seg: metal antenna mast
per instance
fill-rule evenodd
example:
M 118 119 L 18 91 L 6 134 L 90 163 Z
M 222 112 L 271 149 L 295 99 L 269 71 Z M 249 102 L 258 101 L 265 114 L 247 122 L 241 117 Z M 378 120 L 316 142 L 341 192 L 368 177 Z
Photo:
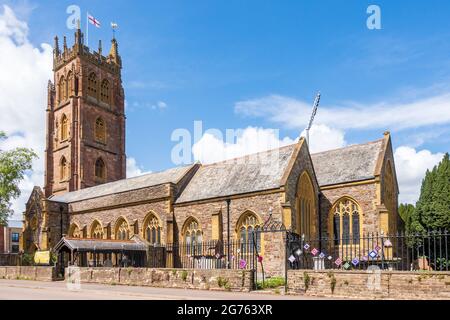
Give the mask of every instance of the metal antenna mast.
M 315 114 L 316 116 L 317 111 L 320 101 L 321 96 L 320 92 L 318 92 L 315 98 L 313 105 L 313 109 L 311 117 L 307 128 L 306 129 L 306 138 L 308 145 L 308 147 L 310 147 L 309 142 L 309 132 L 312 126 L 314 120 Z

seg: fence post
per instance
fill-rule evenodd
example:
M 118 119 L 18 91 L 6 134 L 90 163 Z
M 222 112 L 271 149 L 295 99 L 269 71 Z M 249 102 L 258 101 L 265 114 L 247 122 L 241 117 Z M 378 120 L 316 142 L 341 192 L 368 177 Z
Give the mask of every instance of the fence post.
M 288 290 L 288 283 L 287 285 L 288 277 L 288 251 L 289 245 L 288 240 L 289 242 L 289 236 L 288 232 L 285 232 L 285 238 L 286 236 L 285 245 L 285 294 L 287 294 Z
M 382 266 L 382 270 L 384 270 L 384 239 L 383 234 L 384 236 L 384 232 L 382 229 L 381 234 L 381 252 Z

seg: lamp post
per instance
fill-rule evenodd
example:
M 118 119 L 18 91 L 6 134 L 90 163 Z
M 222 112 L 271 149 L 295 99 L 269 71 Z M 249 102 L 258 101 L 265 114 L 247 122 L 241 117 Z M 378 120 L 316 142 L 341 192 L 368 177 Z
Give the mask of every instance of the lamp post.
M 60 207 L 60 234 L 62 240 L 63 234 L 63 211 L 64 209 L 62 205 Z

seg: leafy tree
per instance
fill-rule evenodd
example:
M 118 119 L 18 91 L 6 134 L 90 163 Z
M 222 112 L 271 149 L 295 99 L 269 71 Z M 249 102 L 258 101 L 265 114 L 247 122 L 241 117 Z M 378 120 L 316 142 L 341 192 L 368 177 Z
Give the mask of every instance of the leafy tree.
M 414 205 L 410 204 L 400 204 L 399 207 L 399 214 L 405 226 L 405 229 L 408 233 L 411 229 L 411 225 L 412 219 L 414 215 L 415 211 L 415 209 Z
M 444 229 L 450 230 L 450 163 L 449 154 L 447 153 L 443 158 L 443 160 L 436 166 L 431 171 L 427 170 L 425 177 L 422 183 L 421 192 L 419 200 L 416 204 L 416 209 L 411 220 L 411 227 L 413 231 L 418 231 Z
M 5 151 L 0 149 L 0 224 L 6 225 L 9 215 L 12 214 L 11 205 L 11 200 L 20 196 L 20 190 L 18 186 L 21 180 L 23 180 L 25 172 L 32 169 L 32 160 L 38 156 L 31 149 L 25 148 L 14 148 L 16 149 Z M 5 140 L 7 137 L 4 132 L 0 132 L 0 141 Z

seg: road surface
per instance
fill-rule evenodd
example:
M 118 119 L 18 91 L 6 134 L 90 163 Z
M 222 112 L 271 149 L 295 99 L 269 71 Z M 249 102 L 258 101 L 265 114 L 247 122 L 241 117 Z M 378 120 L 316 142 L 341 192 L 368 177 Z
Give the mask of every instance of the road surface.
M 280 295 L 251 292 L 247 293 L 197 290 L 170 288 L 159 288 L 131 286 L 94 284 L 81 284 L 81 290 L 69 290 L 65 282 L 61 281 L 53 282 L 47 282 L 23 280 L 6 280 L 2 279 L 0 282 L 0 300 L 16 300 L 20 299 L 29 300 L 132 300 L 214 300 L 218 299 L 223 300 L 273 300 L 282 299 L 305 300 L 312 300 L 318 298 L 295 295 Z

